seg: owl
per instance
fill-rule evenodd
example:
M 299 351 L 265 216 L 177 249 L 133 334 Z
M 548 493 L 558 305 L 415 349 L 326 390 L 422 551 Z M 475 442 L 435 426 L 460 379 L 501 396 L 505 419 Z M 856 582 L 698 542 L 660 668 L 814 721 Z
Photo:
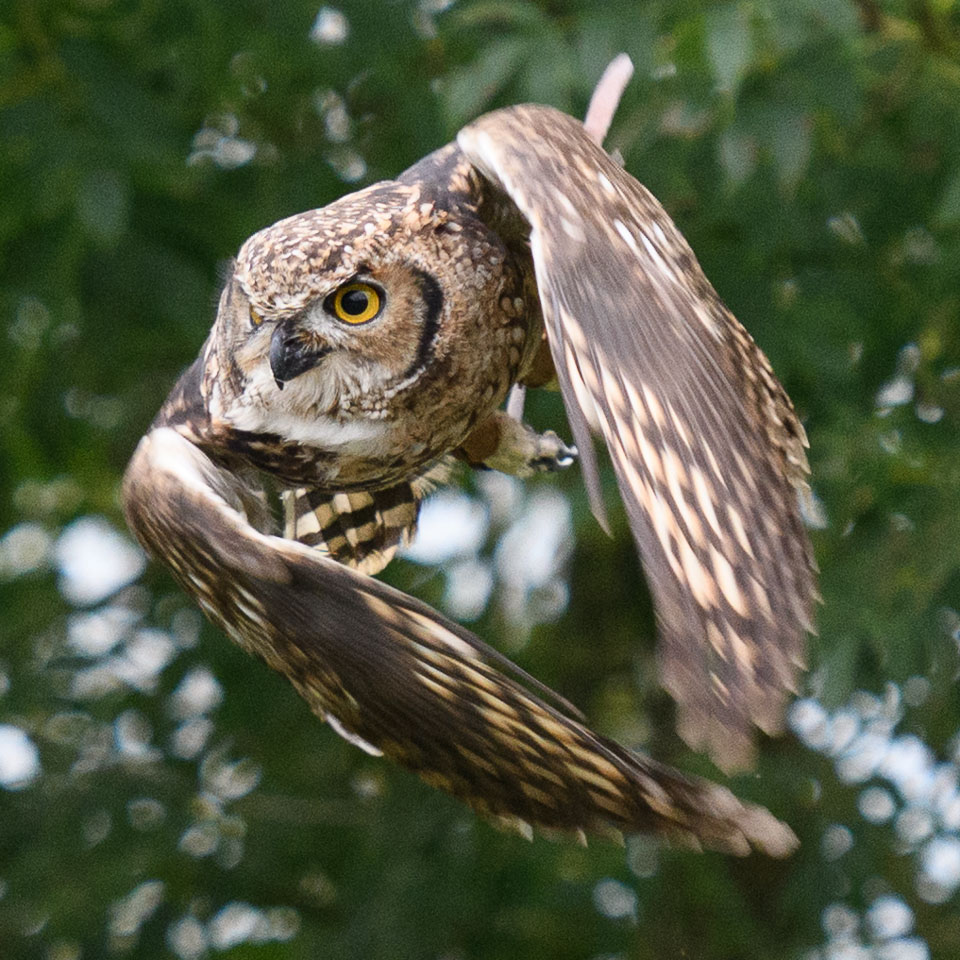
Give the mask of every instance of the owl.
M 521 476 L 569 466 L 577 455 L 595 513 L 604 522 L 594 436 L 605 443 L 656 608 L 663 684 L 677 700 L 680 734 L 728 769 L 750 762 L 754 726 L 775 733 L 800 667 L 815 594 L 813 561 L 796 500 L 807 471 L 804 431 L 763 353 L 716 295 L 684 239 L 657 200 L 606 153 L 580 121 L 548 107 L 527 105 L 492 112 L 399 176 L 267 227 L 243 243 L 222 293 L 214 326 L 196 362 L 183 375 L 131 459 L 122 488 L 126 516 L 135 535 L 230 638 L 286 676 L 319 717 L 358 747 L 399 763 L 497 823 L 569 834 L 651 831 L 679 842 L 743 854 L 754 848 L 782 857 L 796 845 L 792 831 L 763 808 L 741 802 L 727 788 L 680 772 L 591 731 L 577 709 L 455 622 L 373 577 L 414 532 L 420 501 L 460 461 Z M 530 428 L 514 415 L 524 387 L 560 388 L 576 447 Z M 282 536 L 274 533 L 270 489 L 280 489 Z

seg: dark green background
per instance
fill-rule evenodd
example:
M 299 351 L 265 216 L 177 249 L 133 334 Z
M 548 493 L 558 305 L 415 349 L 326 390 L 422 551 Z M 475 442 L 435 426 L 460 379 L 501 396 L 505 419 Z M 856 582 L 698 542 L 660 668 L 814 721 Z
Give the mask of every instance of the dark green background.
M 500 834 L 415 779 L 350 747 L 317 722 L 288 686 L 205 624 L 195 645 L 180 643 L 152 691 L 119 684 L 98 696 L 78 696 L 76 676 L 128 650 L 136 628 L 191 633 L 191 606 L 157 565 L 111 603 L 143 617 L 109 654 L 84 658 L 65 643 L 72 607 L 60 594 L 52 560 L 27 573 L 0 560 L 0 722 L 21 727 L 38 747 L 43 772 L 22 789 L 0 791 L 0 954 L 7 960 L 221 955 L 221 909 L 256 908 L 260 921 L 224 957 L 272 958 L 818 958 L 845 942 L 871 951 L 837 957 L 915 960 L 960 956 L 958 896 L 925 883 L 932 842 L 956 840 L 960 551 L 960 14 L 952 0 L 745 0 L 741 3 L 513 2 L 344 2 L 350 35 L 339 45 L 310 40 L 318 3 L 221 0 L 5 0 L 0 22 L 0 529 L 58 531 L 78 515 L 102 515 L 122 530 L 116 489 L 126 460 L 181 368 L 195 356 L 211 321 L 222 264 L 253 230 L 347 192 L 351 159 L 366 163 L 360 184 L 392 175 L 451 138 L 461 124 L 490 107 L 532 99 L 581 114 L 606 61 L 625 49 L 638 66 L 608 140 L 675 217 L 719 292 L 767 352 L 809 429 L 814 485 L 827 524 L 813 533 L 825 597 L 804 690 L 826 726 L 763 742 L 758 772 L 730 784 L 792 823 L 803 847 L 786 863 L 601 843 L 586 848 Z M 581 706 L 597 728 L 693 771 L 721 775 L 674 736 L 671 703 L 657 687 L 650 608 L 622 516 L 610 541 L 595 528 L 575 470 L 551 483 L 571 498 L 575 530 L 566 614 L 520 638 L 493 601 L 476 629 Z M 186 761 L 168 749 L 178 722 L 169 697 L 186 673 L 202 664 L 218 678 L 223 694 L 205 750 Z M 882 746 L 916 758 L 908 776 L 882 765 L 865 784 L 837 775 L 866 745 L 841 733 L 870 726 Z M 865 913 L 885 895 L 899 896 L 916 915 L 911 940 L 880 946 Z M 406 562 L 391 566 L 388 578 L 435 603 L 443 597 L 443 574 Z M 861 817 L 857 802 L 868 785 L 887 790 L 898 814 L 878 825 Z M 556 396 L 531 404 L 535 422 L 567 432 Z M 878 404 L 878 392 L 898 375 L 902 404 Z M 131 727 L 154 749 L 122 748 Z M 202 154 L 223 135 L 228 152 Z M 342 104 L 350 125 L 329 116 Z

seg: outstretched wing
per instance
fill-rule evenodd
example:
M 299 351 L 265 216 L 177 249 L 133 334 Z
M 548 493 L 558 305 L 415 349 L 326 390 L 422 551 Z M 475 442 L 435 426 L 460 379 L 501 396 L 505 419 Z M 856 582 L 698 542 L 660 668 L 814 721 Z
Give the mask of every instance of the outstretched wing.
M 748 764 L 753 752 L 752 723 L 770 732 L 780 727 L 786 691 L 793 688 L 811 621 L 815 592 L 812 555 L 799 514 L 796 489 L 807 472 L 804 431 L 764 355 L 714 292 L 686 242 L 656 199 L 594 143 L 577 120 L 547 107 L 523 106 L 490 113 L 462 130 L 457 141 L 469 160 L 515 203 L 528 223 L 535 271 L 553 357 L 596 513 L 602 514 L 590 430 L 603 433 L 657 609 L 664 684 L 678 701 L 680 732 L 693 747 L 704 747 L 727 769 Z
M 561 700 L 468 632 L 413 598 L 333 561 L 303 544 L 259 533 L 247 521 L 242 505 L 252 499 L 242 480 L 219 467 L 174 428 L 160 426 L 143 438 L 128 468 L 122 493 L 129 524 L 145 547 L 168 564 L 178 581 L 229 636 L 286 676 L 315 711 L 349 739 L 374 753 L 381 752 L 489 817 L 519 825 L 527 833 L 532 825 L 564 831 L 652 831 L 683 841 L 740 854 L 754 847 L 777 857 L 789 853 L 797 843 L 790 829 L 762 808 L 741 803 L 726 788 L 683 775 L 593 733 L 573 717 Z M 527 688 L 531 684 L 557 703 L 553 706 Z

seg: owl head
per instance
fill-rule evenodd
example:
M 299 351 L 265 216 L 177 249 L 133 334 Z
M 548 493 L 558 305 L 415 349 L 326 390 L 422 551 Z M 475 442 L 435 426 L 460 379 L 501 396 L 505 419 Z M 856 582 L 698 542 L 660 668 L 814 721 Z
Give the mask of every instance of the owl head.
M 253 235 L 241 248 L 221 297 L 211 341 L 219 368 L 232 367 L 232 393 L 219 377 L 219 395 L 211 397 L 211 412 L 243 430 L 280 432 L 287 438 L 303 442 L 302 424 L 324 417 L 365 421 L 386 419 L 404 396 L 422 388 L 424 379 L 450 374 L 450 345 L 463 357 L 464 338 L 475 340 L 479 357 L 483 355 L 487 304 L 498 305 L 504 288 L 507 253 L 498 239 L 480 222 L 454 217 L 440 194 L 427 195 L 420 185 L 384 182 L 347 196 L 323 208 L 289 217 Z

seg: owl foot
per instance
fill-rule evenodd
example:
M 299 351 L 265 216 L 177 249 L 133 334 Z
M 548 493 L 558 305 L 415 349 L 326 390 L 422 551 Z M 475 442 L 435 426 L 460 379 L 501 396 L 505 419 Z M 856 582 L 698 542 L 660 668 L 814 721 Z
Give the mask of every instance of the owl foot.
M 537 434 L 527 427 L 535 440 L 537 447 L 537 454 L 528 461 L 527 465 L 532 473 L 541 472 L 555 472 L 569 467 L 575 462 L 577 455 L 577 449 L 574 445 L 569 446 L 562 441 L 555 432 L 549 430 L 541 434 Z
M 466 440 L 458 453 L 473 466 L 492 469 L 522 478 L 543 472 L 554 472 L 571 466 L 577 457 L 577 449 L 563 442 L 554 431 L 538 433 L 531 427 L 515 419 L 505 411 L 497 410 L 481 423 Z

